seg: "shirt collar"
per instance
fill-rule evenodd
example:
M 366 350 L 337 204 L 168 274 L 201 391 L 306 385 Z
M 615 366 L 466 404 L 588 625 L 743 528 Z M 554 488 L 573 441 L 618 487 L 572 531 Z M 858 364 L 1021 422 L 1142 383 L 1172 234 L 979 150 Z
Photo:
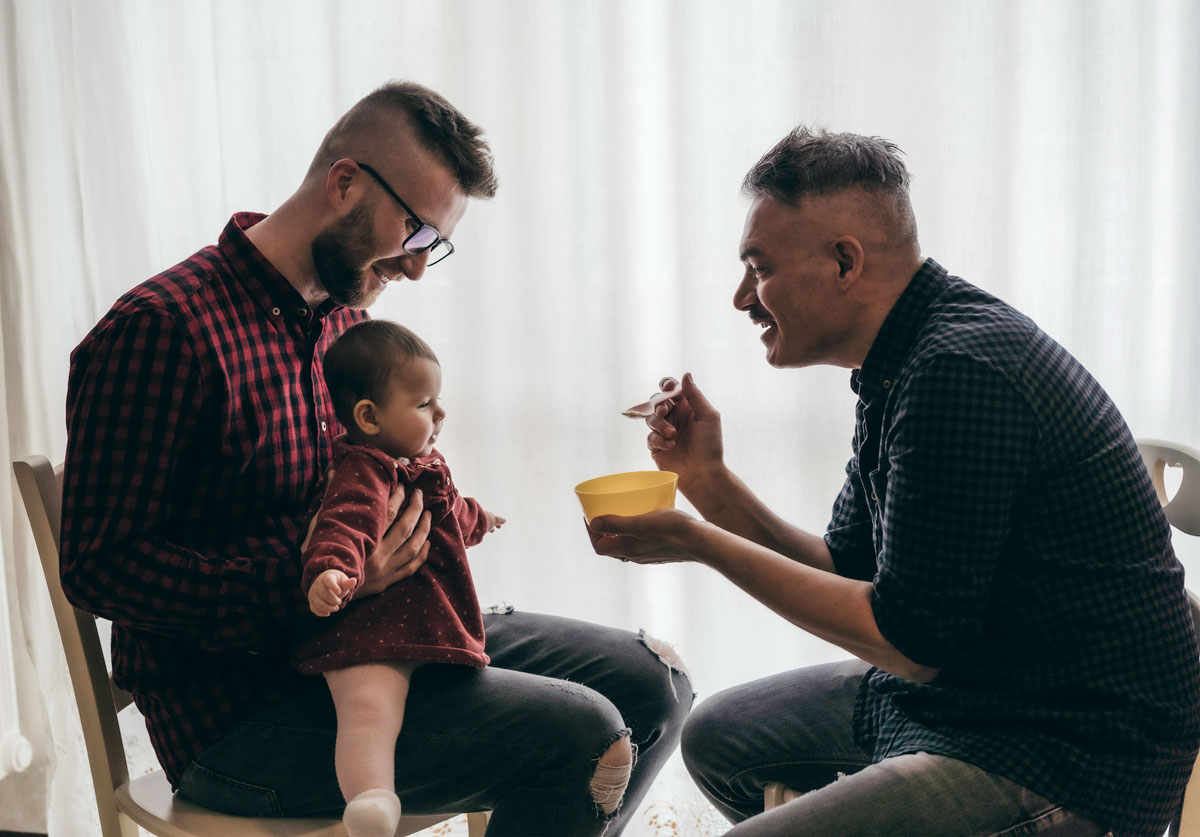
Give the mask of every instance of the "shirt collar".
M 852 371 L 851 386 L 863 400 L 869 402 L 871 396 L 881 388 L 887 388 L 906 359 L 925 320 L 925 314 L 930 304 L 946 287 L 949 272 L 931 258 L 927 258 L 915 274 L 886 317 L 860 369 Z
M 265 218 L 265 214 L 253 212 L 239 212 L 232 216 L 219 237 L 218 246 L 222 255 L 231 266 L 234 274 L 258 305 L 270 315 L 290 314 L 298 316 L 303 320 L 322 319 L 340 307 L 327 298 L 314 310 L 310 310 L 307 303 L 299 292 L 250 240 L 245 231 Z

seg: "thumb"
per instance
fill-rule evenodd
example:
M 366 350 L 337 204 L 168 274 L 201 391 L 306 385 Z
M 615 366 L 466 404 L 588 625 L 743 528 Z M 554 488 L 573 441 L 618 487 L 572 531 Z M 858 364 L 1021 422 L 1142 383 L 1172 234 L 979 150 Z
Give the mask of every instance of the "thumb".
M 388 525 L 396 518 L 403 503 L 406 495 L 405 486 L 403 482 L 398 482 L 396 486 L 389 497 L 386 508 L 386 518 Z
M 683 393 L 694 415 L 699 419 L 716 415 L 716 410 L 704 395 L 694 381 L 692 374 L 688 372 L 683 375 L 682 382 Z
M 618 515 L 607 514 L 594 517 L 588 523 L 588 527 L 593 533 L 600 534 L 621 534 L 626 532 L 630 526 L 626 525 L 631 518 Z

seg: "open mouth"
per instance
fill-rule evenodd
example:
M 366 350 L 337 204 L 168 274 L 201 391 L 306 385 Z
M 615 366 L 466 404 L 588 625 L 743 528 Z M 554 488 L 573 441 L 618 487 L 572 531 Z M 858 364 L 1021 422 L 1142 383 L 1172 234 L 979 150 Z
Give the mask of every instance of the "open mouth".
M 773 318 L 765 315 L 760 315 L 750 317 L 753 323 L 763 330 L 762 338 L 765 339 L 770 335 L 775 333 L 777 325 Z

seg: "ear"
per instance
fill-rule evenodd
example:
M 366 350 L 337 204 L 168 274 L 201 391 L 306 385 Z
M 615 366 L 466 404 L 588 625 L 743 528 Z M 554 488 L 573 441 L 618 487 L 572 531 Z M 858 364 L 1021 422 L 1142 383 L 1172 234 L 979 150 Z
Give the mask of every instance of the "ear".
M 371 436 L 378 435 L 380 431 L 380 427 L 378 423 L 377 408 L 373 401 L 369 399 L 362 399 L 353 406 L 352 416 L 357 429 L 363 434 Z
M 330 207 L 340 214 L 353 205 L 356 190 L 362 182 L 362 172 L 350 158 L 344 158 L 335 162 L 330 168 L 326 175 L 325 182 L 325 195 Z
M 864 267 L 865 259 L 864 251 L 860 242 L 852 236 L 841 236 L 833 241 L 831 245 L 832 254 L 838 265 L 839 275 L 839 282 L 843 287 L 847 287 L 859 278 Z

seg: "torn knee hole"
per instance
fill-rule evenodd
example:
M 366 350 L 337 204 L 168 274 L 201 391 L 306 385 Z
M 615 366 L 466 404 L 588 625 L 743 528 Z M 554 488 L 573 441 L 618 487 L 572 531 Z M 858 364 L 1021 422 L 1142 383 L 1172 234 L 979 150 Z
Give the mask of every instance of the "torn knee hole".
M 605 815 L 612 815 L 619 807 L 629 780 L 633 763 L 633 754 L 629 736 L 622 736 L 600 757 L 589 786 L 590 793 L 595 803 Z

